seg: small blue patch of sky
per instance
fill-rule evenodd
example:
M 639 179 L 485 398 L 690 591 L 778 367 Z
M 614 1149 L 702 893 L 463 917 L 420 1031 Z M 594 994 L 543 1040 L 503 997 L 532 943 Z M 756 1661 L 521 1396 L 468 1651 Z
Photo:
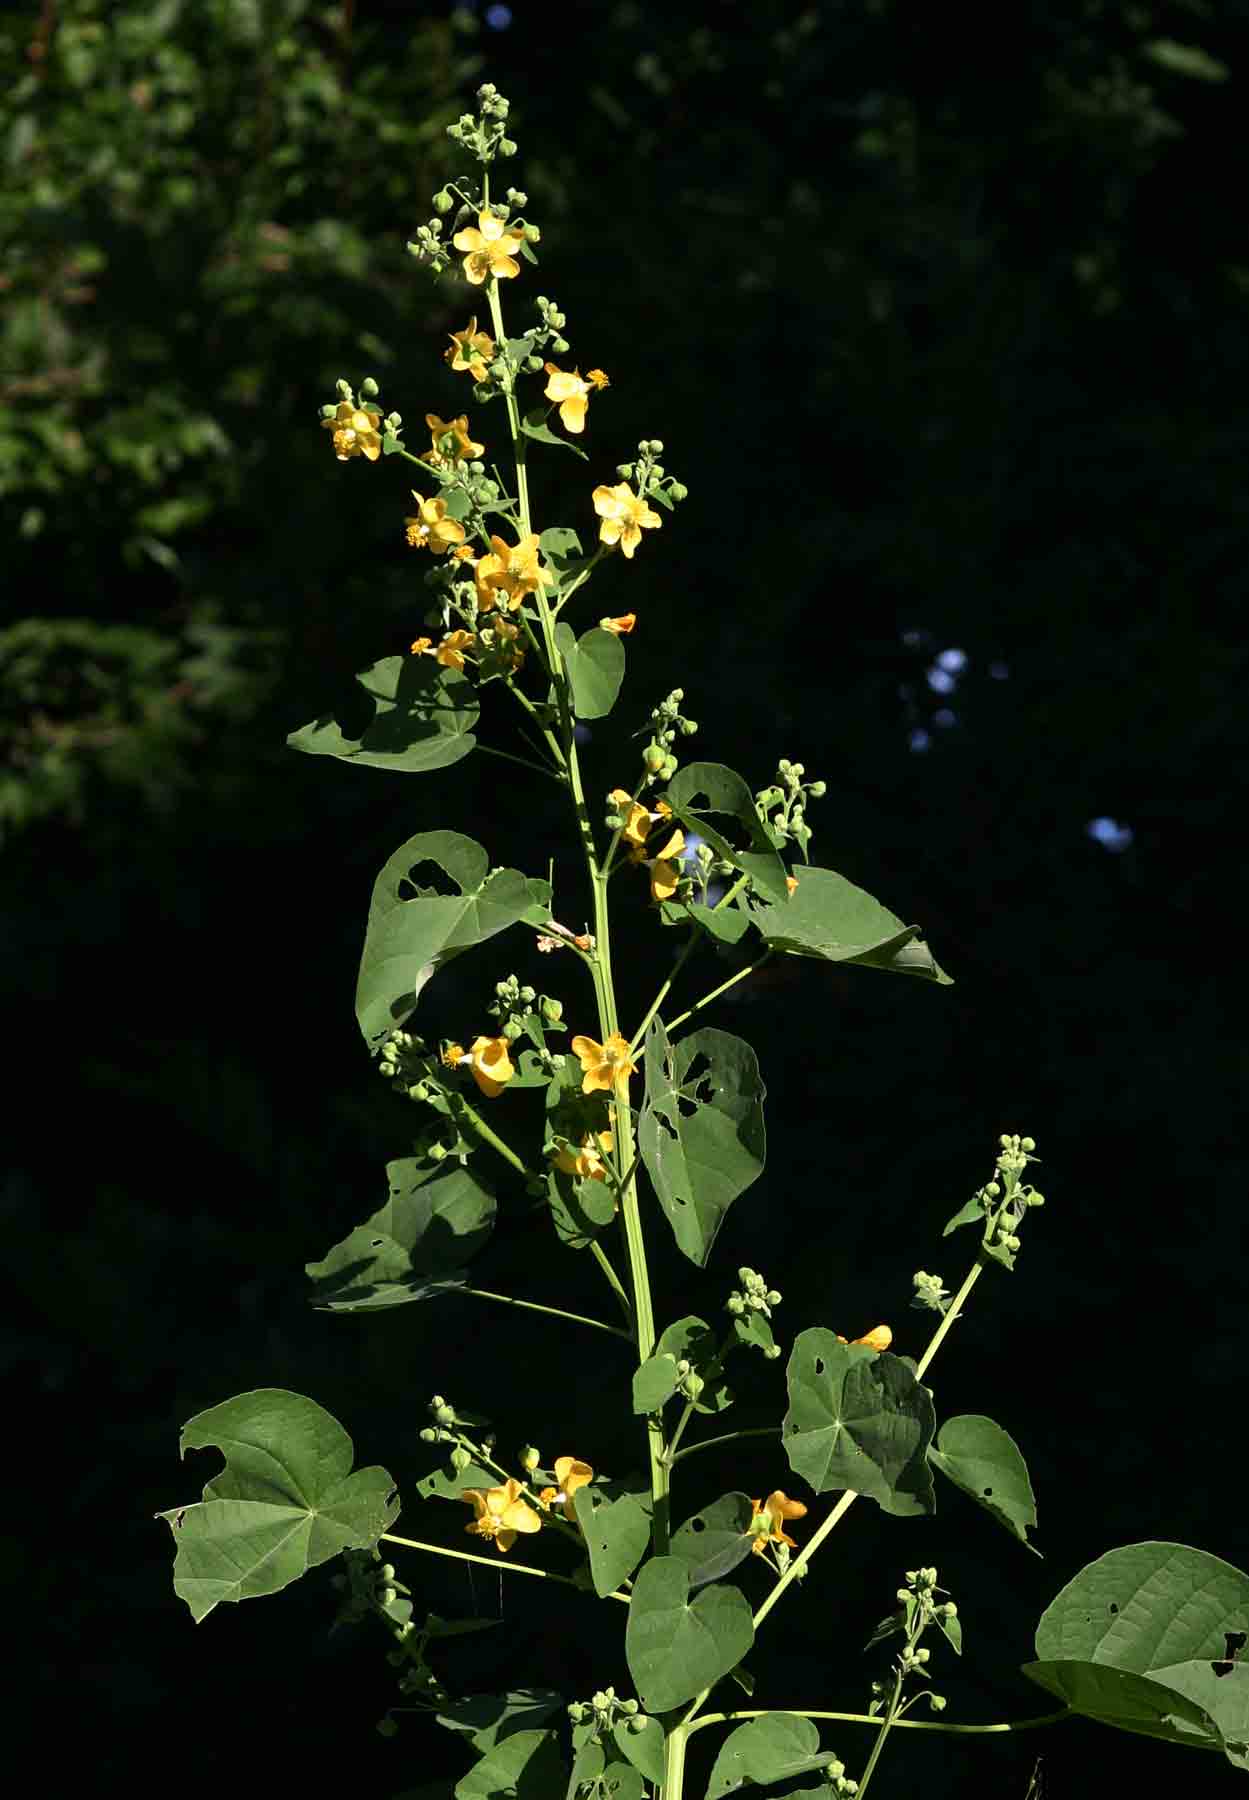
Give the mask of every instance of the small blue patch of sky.
M 1120 853 L 1130 847 L 1134 841 L 1134 832 L 1130 827 L 1106 816 L 1100 816 L 1089 821 L 1085 829 L 1088 836 L 1108 850 L 1114 853 Z
M 1009 666 L 1005 661 L 995 660 L 989 664 L 988 671 L 992 679 L 999 681 L 1008 679 L 1010 674 Z
M 943 668 L 935 666 L 928 670 L 926 678 L 929 686 L 934 692 L 941 694 L 951 694 L 957 686 L 957 677 Z
M 943 729 L 951 727 L 957 723 L 957 715 L 950 708 L 940 708 L 933 715 L 933 723 Z
M 960 648 L 947 648 L 939 653 L 936 659 L 936 665 L 944 671 L 957 676 L 964 671 L 968 662 L 967 654 Z
M 485 23 L 490 29 L 498 31 L 506 30 L 512 22 L 513 16 L 511 8 L 503 4 L 493 4 L 488 7 L 484 15 Z
M 915 728 L 910 732 L 908 742 L 909 749 L 915 753 L 925 752 L 929 749 L 931 742 L 930 734 L 923 728 Z

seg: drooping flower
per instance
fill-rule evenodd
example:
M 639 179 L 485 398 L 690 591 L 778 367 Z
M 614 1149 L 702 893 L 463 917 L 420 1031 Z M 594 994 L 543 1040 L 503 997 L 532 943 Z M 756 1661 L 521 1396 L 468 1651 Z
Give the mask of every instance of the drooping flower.
M 639 851 L 645 843 L 652 821 L 651 815 L 647 808 L 621 787 L 609 792 L 608 798 L 617 808 L 624 821 L 620 834 L 630 846 Z
M 381 415 L 377 408 L 366 405 L 358 406 L 344 399 L 337 406 L 332 416 L 322 419 L 321 427 L 332 432 L 332 442 L 336 457 L 344 461 L 361 454 L 371 461 L 378 460 L 382 451 L 382 440 L 379 430 Z
M 752 1518 L 747 1530 L 752 1539 L 751 1549 L 754 1554 L 762 1554 L 769 1542 L 781 1543 L 796 1549 L 798 1544 L 784 1531 L 784 1521 L 804 1517 L 808 1510 L 805 1504 L 791 1499 L 781 1490 L 775 1490 L 763 1501 L 752 1499 Z
M 430 652 L 442 666 L 462 671 L 465 666 L 465 653 L 475 642 L 474 634 L 466 630 L 458 629 L 445 634 L 437 648 Z
M 492 213 L 484 210 L 479 213 L 477 227 L 466 227 L 457 232 L 452 240 L 454 248 L 464 254 L 464 275 L 471 284 L 480 285 L 488 279 L 514 278 L 520 274 L 520 268 L 512 254 L 525 238 L 523 228 L 508 225 Z
M 497 1097 L 516 1072 L 510 1059 L 508 1040 L 503 1037 L 489 1038 L 480 1034 L 471 1045 L 470 1053 L 472 1074 L 479 1089 L 488 1097 Z
M 546 362 L 544 368 L 550 378 L 544 391 L 546 398 L 559 404 L 561 422 L 570 433 L 579 434 L 584 430 L 589 393 L 610 386 L 609 379 L 601 369 L 591 369 L 583 381 L 578 369 L 570 373 L 562 371 L 552 362 Z
M 504 595 L 508 608 L 514 610 L 541 584 L 550 582 L 554 577 L 538 561 L 539 538 L 534 532 L 520 538 L 516 545 L 509 545 L 501 536 L 491 535 L 491 550 L 477 561 L 475 572 L 479 610 L 488 611 L 498 605 L 500 592 Z
M 641 539 L 641 529 L 660 528 L 662 523 L 659 515 L 624 482 L 611 486 L 601 485 L 593 490 L 593 503 L 601 521 L 599 533 L 600 541 L 610 546 L 619 545 L 627 559 L 631 559 Z
M 468 1533 L 479 1535 L 494 1542 L 496 1549 L 504 1553 L 510 1549 L 518 1534 L 530 1534 L 541 1530 L 541 1520 L 538 1513 L 521 1498 L 522 1484 L 513 1477 L 502 1486 L 486 1490 L 468 1489 L 462 1491 L 459 1498 L 474 1507 L 476 1519 L 465 1528 Z
M 598 1091 L 609 1092 L 613 1090 L 627 1091 L 628 1080 L 636 1069 L 636 1064 L 630 1059 L 628 1042 L 619 1031 L 613 1031 L 602 1044 L 586 1036 L 572 1037 L 570 1047 L 579 1060 L 583 1071 L 582 1092 L 587 1094 Z
M 583 1179 L 606 1180 L 605 1156 L 613 1149 L 614 1135 L 610 1129 L 596 1133 L 588 1133 L 583 1137 L 580 1149 L 575 1153 L 568 1147 L 560 1149 L 554 1158 L 555 1166 L 563 1172 Z
M 616 635 L 626 635 L 632 632 L 636 623 L 636 614 L 631 612 L 627 614 L 615 617 L 605 617 L 600 619 L 599 624 L 600 629 L 607 631 Z
M 887 1351 L 892 1342 L 892 1330 L 886 1325 L 880 1324 L 861 1337 L 848 1342 L 857 1345 L 865 1345 L 878 1352 Z M 839 1343 L 847 1343 L 847 1339 L 837 1333 Z
M 476 384 L 490 380 L 487 364 L 495 355 L 495 343 L 488 333 L 477 330 L 477 320 L 475 314 L 464 330 L 450 334 L 451 348 L 444 353 L 444 357 L 454 372 L 470 372 Z
M 575 1494 L 592 1480 L 594 1472 L 590 1465 L 572 1457 L 562 1456 L 555 1460 L 554 1471 L 559 1484 L 558 1488 L 548 1487 L 540 1491 L 539 1500 L 548 1507 L 562 1494 L 564 1515 L 576 1521 Z
M 413 491 L 418 510 L 416 516 L 405 517 L 406 537 L 409 546 L 416 549 L 429 548 L 434 555 L 441 555 L 453 547 L 464 543 L 466 535 L 462 523 L 447 516 L 447 503 L 441 497 L 433 496 L 426 498 Z
M 675 891 L 682 874 L 680 858 L 686 846 L 683 831 L 676 829 L 651 864 L 651 896 L 656 902 L 670 899 Z
M 472 440 L 469 434 L 467 414 L 458 417 L 451 421 L 444 421 L 435 413 L 426 414 L 426 422 L 431 434 L 431 449 L 421 455 L 420 459 L 434 466 L 453 464 L 483 455 L 485 446 Z

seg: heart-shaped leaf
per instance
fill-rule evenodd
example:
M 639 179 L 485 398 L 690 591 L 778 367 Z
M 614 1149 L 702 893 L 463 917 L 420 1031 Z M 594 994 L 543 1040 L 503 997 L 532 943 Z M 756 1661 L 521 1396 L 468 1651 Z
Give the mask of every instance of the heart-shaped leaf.
M 626 1631 L 626 1656 L 636 1689 L 647 1711 L 660 1714 L 679 1706 L 729 1672 L 749 1650 L 754 1640 L 752 1610 L 738 1589 L 722 1585 L 707 1587 L 690 1602 L 687 1566 L 679 1557 L 663 1556 L 647 1561 L 634 1583 Z
M 575 715 L 583 719 L 597 719 L 610 714 L 618 696 L 625 672 L 625 650 L 619 635 L 594 627 L 577 639 L 568 623 L 562 622 L 556 627 L 556 640 L 565 664 L 571 687 Z
M 741 1039 L 710 1027 L 697 1031 L 672 1046 L 661 1021 L 656 1017 L 646 1038 L 646 1093 L 639 1125 L 639 1147 L 646 1167 L 681 1251 L 700 1267 L 705 1265 L 729 1205 L 762 1173 L 766 1158 L 763 1108 L 764 1088 L 754 1050 Z M 708 1067 L 701 1074 L 695 1066 L 704 1058 Z
M 1024 1460 L 1014 1441 L 998 1424 L 982 1415 L 962 1415 L 946 1421 L 940 1429 L 935 1446 L 928 1450 L 929 1461 L 1029 1548 L 1026 1531 L 1036 1524 L 1035 1499 Z
M 522 1730 L 502 1739 L 457 1784 L 454 1791 L 457 1800 L 535 1800 L 549 1800 L 565 1786 L 566 1771 L 560 1757 L 554 1732 L 550 1730 Z
M 665 1753 L 665 1734 L 659 1720 L 640 1713 L 626 1719 L 617 1720 L 613 1728 L 613 1736 L 619 1750 L 644 1778 L 657 1788 L 662 1785 Z
M 774 905 L 757 908 L 751 917 L 774 950 L 827 961 L 854 963 L 918 976 L 949 986 L 952 979 L 941 970 L 922 941 L 919 926 L 907 926 L 872 897 L 837 873 L 810 865 L 799 870 L 795 892 Z
M 1113 1550 L 1085 1567 L 1063 1588 L 1039 1620 L 1034 1644 L 1039 1660 L 1087 1660 L 1144 1673 L 1189 1660 L 1215 1660 L 1226 1656 L 1227 1633 L 1249 1632 L 1249 1576 L 1213 1555 L 1183 1545 L 1149 1541 Z
M 634 1569 L 645 1553 L 650 1539 L 649 1504 L 644 1504 L 643 1497 L 623 1492 L 614 1497 L 608 1485 L 580 1488 L 576 1497 L 577 1519 L 587 1546 L 595 1589 L 600 1598 L 611 1594 Z
M 819 1752 L 819 1734 L 815 1725 L 806 1718 L 779 1712 L 765 1715 L 735 1729 L 724 1742 L 712 1770 L 705 1800 L 718 1800 L 748 1782 L 764 1786 L 823 1768 L 835 1759 L 835 1752 Z
M 328 755 L 347 762 L 408 772 L 426 772 L 452 765 L 470 753 L 476 742 L 471 734 L 480 710 L 472 684 L 461 674 L 419 656 L 394 656 L 382 660 L 354 677 L 375 709 L 370 722 L 364 701 L 348 702 L 337 715 L 328 712 L 286 737 L 289 747 L 314 755 Z
M 722 1578 L 752 1553 L 752 1540 L 747 1531 L 754 1513 L 751 1501 L 744 1493 L 732 1492 L 722 1496 L 685 1521 L 671 1537 L 670 1554 L 686 1562 L 691 1589 Z
M 719 1369 L 717 1336 L 704 1319 L 691 1315 L 675 1322 L 664 1330 L 656 1344 L 654 1354 L 656 1358 L 669 1355 L 676 1361 L 687 1360 L 705 1383 L 695 1406 L 695 1410 L 704 1413 L 721 1412 L 733 1403 L 733 1394 L 724 1381 Z
M 327 1310 L 350 1311 L 387 1307 L 426 1297 L 430 1290 L 429 1277 L 458 1270 L 489 1239 L 497 1209 L 493 1192 L 470 1165 L 427 1165 L 414 1157 L 387 1164 L 388 1198 L 382 1207 L 319 1260 L 304 1267 L 317 1286 L 312 1303 Z
M 905 1359 L 864 1346 L 840 1343 L 835 1334 L 820 1327 L 803 1331 L 795 1341 L 787 1367 L 789 1406 L 782 1428 L 782 1441 L 792 1468 L 819 1493 L 848 1488 L 875 1500 L 885 1511 L 902 1517 L 934 1512 L 935 1506 L 926 1453 L 936 1424 L 931 1398 Z
M 394 1481 L 383 1467 L 374 1466 L 352 1472 L 353 1448 L 350 1437 L 334 1417 L 311 1399 L 287 1390 L 269 1388 L 246 1393 L 196 1415 L 182 1428 L 180 1450 L 217 1447 L 225 1457 L 225 1469 L 204 1487 L 202 1501 L 158 1514 L 169 1523 L 177 1545 L 173 1586 L 198 1623 L 218 1604 L 277 1592 L 308 1570 L 349 1548 L 370 1548 L 395 1519 L 399 1509 Z
M 659 1411 L 676 1390 L 678 1379 L 675 1357 L 666 1353 L 662 1355 L 653 1355 L 641 1364 L 634 1374 L 632 1384 L 633 1410 L 635 1414 L 651 1414 Z
M 373 1046 L 409 1017 L 425 984 L 446 961 L 522 920 L 540 927 L 548 917 L 549 885 L 506 868 L 490 872 L 485 850 L 471 838 L 447 830 L 414 836 L 389 858 L 375 881 L 356 992 L 356 1012 L 365 1040 Z M 412 875 L 425 864 L 435 864 L 459 891 L 452 895 L 417 886 Z

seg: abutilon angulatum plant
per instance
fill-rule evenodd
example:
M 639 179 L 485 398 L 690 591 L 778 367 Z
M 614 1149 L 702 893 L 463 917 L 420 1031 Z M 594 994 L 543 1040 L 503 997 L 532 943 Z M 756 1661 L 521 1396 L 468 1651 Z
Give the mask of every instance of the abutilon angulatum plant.
M 739 1389 L 785 1353 L 772 1330 L 783 1295 L 751 1267 L 727 1280 L 721 1321 L 654 1318 L 648 1262 L 659 1248 L 706 1269 L 728 1207 L 764 1173 L 763 1081 L 751 1046 L 709 1022 L 717 999 L 772 958 L 813 958 L 950 985 L 920 933 L 839 874 L 812 862 L 810 810 L 826 788 L 786 757 L 762 787 L 715 761 L 682 762 L 677 748 L 698 730 L 676 686 L 645 714 L 605 796 L 585 792 L 576 726 L 612 714 L 625 677 L 625 637 L 648 626 L 646 608 L 587 620 L 583 591 L 601 563 L 657 560 L 684 494 L 656 438 L 589 485 L 578 526 L 540 526 L 531 513 L 529 455 L 583 450 L 610 379 L 574 354 L 555 301 L 529 298 L 529 325 L 508 335 L 503 296 L 525 299 L 540 237 L 524 194 L 491 178 L 514 151 L 505 99 L 489 84 L 450 133 L 478 171 L 447 184 L 409 249 L 466 291 L 463 323 L 441 355 L 472 407 L 428 412 L 415 450 L 369 378 L 321 408 L 337 459 L 409 463 L 416 486 L 396 500 L 396 554 L 426 558 L 427 612 L 406 653 L 384 657 L 358 677 L 374 713 L 355 738 L 328 714 L 290 735 L 293 749 L 403 774 L 446 770 L 475 752 L 562 790 L 590 905 L 585 917 L 541 877 L 491 865 L 486 848 L 455 830 L 423 831 L 396 848 L 375 879 L 355 997 L 360 1030 L 382 1076 L 418 1109 L 414 1154 L 389 1164 L 385 1204 L 308 1269 L 317 1306 L 339 1313 L 387 1308 L 444 1294 L 505 1305 L 509 1341 L 526 1311 L 547 1314 L 604 1351 L 603 1394 L 616 1398 L 648 1472 L 632 1482 L 605 1478 L 566 1437 L 558 1385 L 534 1395 L 534 1429 L 560 1456 L 526 1445 L 509 1463 L 481 1414 L 434 1394 L 422 1434 L 437 1464 L 402 1497 L 385 1468 L 355 1468 L 347 1431 L 312 1399 L 278 1388 L 243 1394 L 197 1415 L 182 1430 L 182 1450 L 215 1447 L 225 1460 L 198 1500 L 165 1513 L 175 1544 L 174 1586 L 198 1622 L 220 1603 L 275 1593 L 315 1566 L 336 1559 L 340 1617 L 376 1622 L 398 1685 L 386 1732 L 456 1731 L 469 1764 L 455 1795 L 684 1800 L 690 1739 L 714 1730 L 708 1800 L 741 1786 L 801 1781 L 789 1794 L 865 1795 L 895 1729 L 957 1734 L 1032 1729 L 1076 1714 L 1249 1764 L 1248 1577 L 1206 1552 L 1156 1541 L 1110 1551 L 1070 1581 L 1041 1618 L 1028 1674 L 1058 1705 L 1038 1716 L 973 1727 L 950 1719 L 932 1678 L 962 1651 L 962 1616 L 931 1566 L 906 1570 L 870 1643 L 896 1651 L 859 1714 L 821 1710 L 817 1691 L 783 1712 L 733 1704 L 754 1691 L 747 1659 L 796 1581 L 830 1574 L 832 1535 L 859 1499 L 900 1520 L 933 1513 L 937 1476 L 964 1491 L 1022 1547 L 1036 1515 L 1025 1461 L 1005 1429 L 978 1413 L 937 1419 L 925 1374 L 981 1277 L 1012 1273 L 1039 1194 L 1032 1137 L 1002 1135 L 989 1178 L 945 1226 L 977 1233 L 971 1265 L 952 1292 L 939 1274 L 915 1272 L 911 1304 L 933 1324 L 919 1356 L 895 1353 L 886 1324 L 848 1338 L 820 1324 L 798 1331 L 786 1359 L 787 1410 L 771 1429 L 724 1430 L 729 1365 Z M 535 1686 L 500 1695 L 453 1693 L 439 1669 L 441 1640 L 474 1624 L 444 1620 L 420 1605 L 422 1555 L 491 1564 L 508 1580 L 560 1582 L 579 1591 L 588 1679 L 603 1685 L 579 1696 Z M 598 1265 L 605 1318 L 475 1287 L 466 1268 L 491 1238 L 498 1182 L 525 1202 L 528 1225 Z M 509 932 L 549 958 L 549 995 L 509 974 L 445 1037 L 426 1024 L 443 964 Z M 647 882 L 655 932 L 673 933 L 670 971 L 641 1013 L 621 1010 L 609 902 L 612 882 Z M 478 744 L 479 688 L 496 682 L 517 709 L 518 750 Z M 687 1463 L 708 1446 L 737 1444 L 743 1490 L 707 1495 Z M 677 1001 L 679 977 L 709 948 L 733 972 Z M 499 473 L 505 421 L 511 474 Z M 445 880 L 419 886 L 426 864 Z

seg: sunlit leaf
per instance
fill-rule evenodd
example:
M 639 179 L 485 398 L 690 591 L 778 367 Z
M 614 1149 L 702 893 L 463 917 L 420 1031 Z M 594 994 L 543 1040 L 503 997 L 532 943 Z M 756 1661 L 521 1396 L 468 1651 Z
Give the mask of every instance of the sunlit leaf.
M 915 975 L 949 986 L 952 979 L 941 970 L 922 941 L 920 926 L 907 926 L 863 890 L 834 872 L 812 866 L 799 868 L 797 891 L 774 905 L 758 907 L 751 916 L 762 935 L 775 951 L 822 960 L 855 964 Z
M 796 1338 L 787 1367 L 789 1406 L 782 1428 L 782 1441 L 791 1467 L 819 1493 L 846 1488 L 876 1500 L 885 1511 L 902 1517 L 935 1511 L 931 1476 L 925 1456 L 936 1424 L 931 1397 L 903 1358 L 857 1345 L 840 1343 L 832 1331 L 811 1327 Z
M 836 1759 L 834 1751 L 819 1751 L 819 1731 L 811 1720 L 778 1711 L 753 1720 L 733 1731 L 722 1745 L 711 1772 L 705 1800 L 718 1800 L 746 1783 L 765 1786 L 823 1768 Z
M 387 1164 L 388 1198 L 382 1207 L 329 1251 L 321 1261 L 305 1264 L 306 1273 L 317 1284 L 312 1303 L 327 1310 L 352 1311 L 393 1306 L 428 1297 L 430 1276 L 453 1274 L 486 1243 L 493 1227 L 496 1207 L 493 1191 L 471 1165 L 455 1163 L 432 1166 L 413 1157 Z
M 596 626 L 577 638 L 568 624 L 561 621 L 556 628 L 556 639 L 569 677 L 575 714 L 581 719 L 596 719 L 609 715 L 617 699 L 625 671 L 626 656 L 621 637 Z
M 328 755 L 347 762 L 408 772 L 426 772 L 452 765 L 468 755 L 476 742 L 471 734 L 480 710 L 472 684 L 460 673 L 419 655 L 387 657 L 354 677 L 375 709 L 370 721 L 364 703 L 354 699 L 337 714 L 326 713 L 286 737 L 289 747 L 314 755 Z
M 680 1705 L 728 1673 L 749 1650 L 754 1640 L 751 1606 L 736 1588 L 724 1585 L 706 1587 L 691 1602 L 687 1567 L 679 1557 L 654 1557 L 644 1565 L 633 1586 L 626 1630 L 626 1657 L 639 1698 L 648 1712 L 661 1713 Z
M 753 794 L 742 777 L 723 765 L 712 763 L 690 763 L 678 770 L 666 792 L 666 799 L 687 829 L 703 838 L 715 852 L 751 878 L 755 892 L 768 899 L 783 901 L 788 892 L 785 867 L 756 812 Z M 734 818 L 751 848 L 742 850 L 713 823 L 710 814 Z

